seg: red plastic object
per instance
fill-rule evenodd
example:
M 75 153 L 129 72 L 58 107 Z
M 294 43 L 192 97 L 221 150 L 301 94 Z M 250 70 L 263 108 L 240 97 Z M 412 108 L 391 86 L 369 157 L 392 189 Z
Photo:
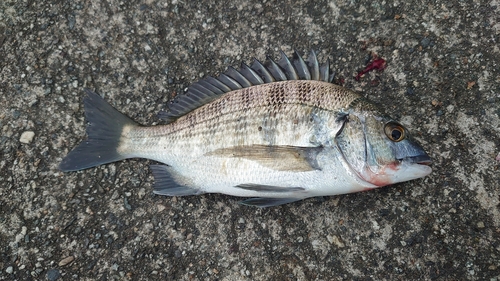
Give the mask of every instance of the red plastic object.
M 386 62 L 385 60 L 381 58 L 377 58 L 370 63 L 360 72 L 356 75 L 355 80 L 358 81 L 360 80 L 361 76 L 362 76 L 370 71 L 375 70 L 383 70 L 386 66 Z

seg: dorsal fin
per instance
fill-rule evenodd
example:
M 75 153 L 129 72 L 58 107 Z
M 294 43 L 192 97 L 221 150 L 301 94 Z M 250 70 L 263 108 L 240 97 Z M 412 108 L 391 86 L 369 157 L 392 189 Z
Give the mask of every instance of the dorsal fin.
M 315 52 L 312 49 L 306 62 L 296 50 L 291 60 L 281 51 L 281 58 L 276 62 L 268 56 L 263 64 L 255 58 L 251 66 L 242 63 L 240 70 L 230 67 L 216 78 L 210 77 L 205 78 L 189 86 L 187 92 L 174 98 L 167 106 L 169 111 L 162 111 L 158 115 L 161 119 L 169 123 L 197 108 L 209 103 L 224 94 L 231 91 L 263 84 L 272 83 L 277 81 L 296 80 L 316 80 L 328 82 L 332 82 L 335 74 L 330 72 L 329 60 L 324 64 L 320 66 Z

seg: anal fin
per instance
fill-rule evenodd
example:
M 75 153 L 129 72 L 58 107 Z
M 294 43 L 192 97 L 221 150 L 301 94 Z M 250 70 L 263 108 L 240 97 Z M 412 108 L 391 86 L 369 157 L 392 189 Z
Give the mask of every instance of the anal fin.
M 153 192 L 158 195 L 175 196 L 181 196 L 196 195 L 204 193 L 198 189 L 192 188 L 186 185 L 186 181 L 183 176 L 172 170 L 172 168 L 166 165 L 149 165 L 155 179 L 154 189 Z
M 238 203 L 243 205 L 257 207 L 263 208 L 268 207 L 277 206 L 285 204 L 290 203 L 304 199 L 305 198 L 251 198 L 238 202 Z

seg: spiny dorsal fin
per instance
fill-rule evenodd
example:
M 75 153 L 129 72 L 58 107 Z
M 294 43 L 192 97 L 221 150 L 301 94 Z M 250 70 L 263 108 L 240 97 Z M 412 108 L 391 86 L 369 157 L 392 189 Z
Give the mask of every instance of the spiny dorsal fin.
M 315 80 L 328 82 L 332 82 L 334 77 L 334 73 L 330 73 L 329 60 L 324 64 L 320 66 L 315 52 L 312 49 L 306 62 L 296 50 L 291 60 L 281 51 L 281 57 L 277 63 L 268 56 L 263 64 L 255 58 L 251 66 L 242 63 L 240 70 L 230 67 L 216 78 L 208 77 L 189 86 L 187 92 L 174 98 L 168 105 L 168 111 L 163 111 L 158 114 L 159 117 L 169 123 L 195 109 L 216 99 L 222 95 L 231 91 L 249 87 L 278 81 L 295 80 Z

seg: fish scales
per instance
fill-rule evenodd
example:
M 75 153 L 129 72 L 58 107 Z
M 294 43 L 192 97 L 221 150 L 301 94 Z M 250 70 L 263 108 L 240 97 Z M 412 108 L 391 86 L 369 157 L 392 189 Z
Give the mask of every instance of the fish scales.
M 406 128 L 380 111 L 377 107 L 355 92 L 331 83 L 333 78 L 328 64 L 320 66 L 315 55 L 312 51 L 306 63 L 296 52 L 291 61 L 285 55 L 276 63 L 270 58 L 263 64 L 255 60 L 251 67 L 244 65 L 239 71 L 231 67 L 217 78 L 210 77 L 191 86 L 185 95 L 180 95 L 168 106 L 170 110 L 159 114 L 168 124 L 148 127 L 139 125 L 113 108 L 96 94 L 86 89 L 88 96 L 85 100 L 86 117 L 92 125 L 87 128 L 88 139 L 68 154 L 59 167 L 64 171 L 74 171 L 124 159 L 137 157 L 155 160 L 167 165 L 150 165 L 155 179 L 155 194 L 181 196 L 208 193 L 221 193 L 244 197 L 257 197 L 244 200 L 243 204 L 261 207 L 274 206 L 316 196 L 333 195 L 366 190 L 394 183 L 422 177 L 430 173 L 430 159 L 423 149 L 411 137 Z
M 202 154 L 223 147 L 254 144 L 269 145 L 283 145 L 310 146 L 311 122 L 310 117 L 311 112 L 321 110 L 335 112 L 347 110 L 351 102 L 360 98 L 358 94 L 349 91 L 339 86 L 327 82 L 294 80 L 261 85 L 230 92 L 218 100 L 206 105 L 187 115 L 180 117 L 176 122 L 167 125 L 150 127 L 138 127 L 126 137 L 127 141 L 120 150 L 124 153 L 129 154 L 142 150 L 151 156 L 158 153 L 157 146 L 163 145 L 166 154 L 171 154 L 178 150 L 200 148 Z M 331 97 L 325 102 L 320 102 L 326 94 Z M 274 135 L 273 139 L 268 137 Z

